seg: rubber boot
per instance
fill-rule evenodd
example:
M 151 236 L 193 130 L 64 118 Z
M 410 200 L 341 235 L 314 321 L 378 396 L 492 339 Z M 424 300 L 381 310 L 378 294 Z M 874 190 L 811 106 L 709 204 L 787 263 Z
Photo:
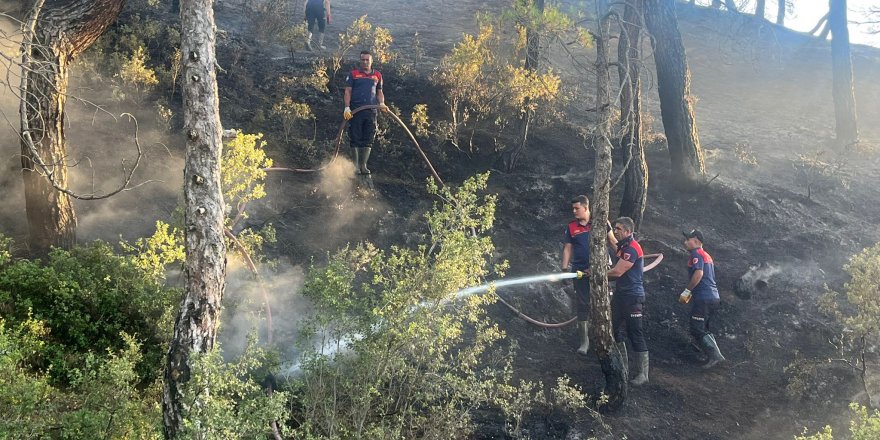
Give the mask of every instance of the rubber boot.
M 624 371 L 624 378 L 628 379 L 629 366 L 628 361 L 628 354 L 626 345 L 625 341 L 621 341 L 616 343 L 617 350 L 620 354 L 623 367 Z
M 357 175 L 361 174 L 360 169 L 361 165 L 360 158 L 360 152 L 361 148 L 352 148 L 354 162 L 355 168 L 355 174 Z
M 638 375 L 629 383 L 634 386 L 639 386 L 644 384 L 648 382 L 649 362 L 649 352 L 645 351 L 645 352 L 636 352 L 637 357 Z
M 726 360 L 721 353 L 718 347 L 714 337 L 712 334 L 705 334 L 701 340 L 705 351 L 709 358 L 708 362 L 701 368 L 705 369 L 709 369 Z
M 360 156 L 359 169 L 361 174 L 367 175 L 371 174 L 370 170 L 367 167 L 367 163 L 370 155 L 371 149 L 369 146 L 364 148 L 360 148 Z
M 325 50 L 326 48 L 323 43 L 325 34 L 324 32 L 319 32 L 317 40 L 318 47 L 322 50 Z
M 312 43 L 312 36 L 313 36 L 312 32 L 308 32 L 306 42 L 306 47 L 308 51 L 312 51 L 313 50 Z
M 580 345 L 578 349 L 577 348 L 577 353 L 585 356 L 589 354 L 590 341 L 589 340 L 589 321 L 578 321 L 577 325 L 578 327 L 578 334 L 580 338 Z

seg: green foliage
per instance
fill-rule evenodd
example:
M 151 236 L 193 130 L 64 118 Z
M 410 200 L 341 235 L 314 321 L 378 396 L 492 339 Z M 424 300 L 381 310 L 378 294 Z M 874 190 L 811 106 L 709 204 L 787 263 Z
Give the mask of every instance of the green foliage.
M 221 169 L 221 183 L 223 188 L 224 198 L 227 205 L 235 207 L 232 215 L 243 214 L 243 209 L 250 201 L 262 198 L 266 196 L 264 182 L 267 173 L 262 168 L 272 167 L 272 160 L 266 156 L 264 143 L 262 134 L 245 134 L 239 131 L 234 139 L 230 140 L 224 145 Z
M 410 124 L 413 128 L 413 130 L 416 135 L 425 137 L 429 135 L 430 131 L 430 123 L 427 112 L 427 104 L 418 104 L 413 107 L 410 119 Z
M 869 409 L 856 403 L 850 403 L 850 409 L 852 413 L 852 418 L 850 422 L 850 436 L 846 437 L 852 440 L 875 440 L 880 438 L 880 411 L 876 410 L 869 412 Z M 833 440 L 834 437 L 831 426 L 825 426 L 822 430 L 813 435 L 795 436 L 795 440 Z
M 0 320 L 0 406 L 0 438 L 11 439 L 55 438 L 64 439 L 138 439 L 149 440 L 161 438 L 161 418 L 158 382 L 144 389 L 135 387 L 140 379 L 134 368 L 141 360 L 138 342 L 123 332 L 119 352 L 109 351 L 105 357 L 88 354 L 81 368 L 71 370 L 70 385 L 64 389 L 54 387 L 48 374 L 30 370 L 33 362 L 45 348 L 50 330 L 41 322 L 29 317 L 11 328 L 7 328 L 7 321 Z
M 258 382 L 267 375 L 267 365 L 272 365 L 272 361 L 267 353 L 256 346 L 256 338 L 252 336 L 243 354 L 231 363 L 223 362 L 220 350 L 216 348 L 207 353 L 192 356 L 192 377 L 184 386 L 183 399 L 188 410 L 184 421 L 183 438 L 202 439 L 265 439 L 270 432 L 270 422 L 277 421 L 283 427 L 288 413 L 286 409 L 287 392 L 266 393 Z
M 295 435 L 311 438 L 464 438 L 473 426 L 469 416 L 474 408 L 490 404 L 500 385 L 509 379 L 506 359 L 493 350 L 504 334 L 486 318 L 485 306 L 494 300 L 493 294 L 456 299 L 455 293 L 461 288 L 479 283 L 489 272 L 488 261 L 495 249 L 486 233 L 493 223 L 495 198 L 476 194 L 486 188 L 488 173 L 467 180 L 458 191 L 429 185 L 430 191 L 445 202 L 426 215 L 429 230 L 425 243 L 413 249 L 396 247 L 384 252 L 367 243 L 345 248 L 333 256 L 325 268 L 312 267 L 302 292 L 314 302 L 315 314 L 304 327 L 304 339 L 318 342 L 315 347 L 305 347 L 296 388 L 302 407 L 296 417 L 299 422 Z
M 506 426 L 506 430 L 509 435 L 515 438 L 521 438 L 522 421 L 526 414 L 532 411 L 538 406 L 547 404 L 546 399 L 539 383 L 521 380 L 519 385 L 515 386 L 507 384 L 501 384 L 498 388 L 498 392 L 495 397 L 495 402 L 501 409 L 507 419 Z
M 387 63 L 397 58 L 397 54 L 389 50 L 393 40 L 390 30 L 377 26 L 373 26 L 364 15 L 353 22 L 344 33 L 339 34 L 339 44 L 331 59 L 334 76 L 341 68 L 346 56 L 353 50 L 369 49 L 372 53 L 374 64 L 382 64 Z
M 50 254 L 46 263 L 28 260 L 12 261 L 0 268 L 0 313 L 12 326 L 28 321 L 31 315 L 45 325 L 49 333 L 39 354 L 32 358 L 31 368 L 37 371 L 49 371 L 54 382 L 69 383 L 76 375 L 76 369 L 81 368 L 87 363 L 91 352 L 118 351 L 126 348 L 118 334 L 125 332 L 144 342 L 145 350 L 138 366 L 139 377 L 147 383 L 155 378 L 164 353 L 164 346 L 170 333 L 167 311 L 178 303 L 180 292 L 163 286 L 163 279 L 151 268 L 147 268 L 137 258 L 117 255 L 106 243 L 96 242 L 86 246 L 82 246 L 69 250 L 55 249 Z
M 155 71 L 146 66 L 146 60 L 147 56 L 143 47 L 138 47 L 127 61 L 122 64 L 119 75 L 124 84 L 135 91 L 137 98 L 136 102 L 140 102 L 140 98 L 143 91 L 145 91 L 158 84 Z
M 296 52 L 302 50 L 306 47 L 305 43 L 308 33 L 307 23 L 303 22 L 284 26 L 278 34 L 279 38 L 287 47 L 290 54 L 292 55 Z
M 154 234 L 147 238 L 139 238 L 133 245 L 126 242 L 120 242 L 120 247 L 131 256 L 132 263 L 152 279 L 164 281 L 166 267 L 172 264 L 184 262 L 183 232 L 162 221 L 157 221 Z
M 300 121 L 314 120 L 315 116 L 308 104 L 296 102 L 289 97 L 284 97 L 282 100 L 274 104 L 272 108 L 272 114 L 278 118 L 282 123 L 285 136 L 285 141 L 289 142 L 297 123 Z

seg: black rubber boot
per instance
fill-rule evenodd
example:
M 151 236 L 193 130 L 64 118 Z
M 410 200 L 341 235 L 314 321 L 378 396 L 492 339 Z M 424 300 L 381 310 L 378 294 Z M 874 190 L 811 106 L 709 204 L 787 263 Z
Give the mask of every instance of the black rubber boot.
M 712 334 L 705 334 L 701 340 L 704 349 L 709 358 L 708 362 L 701 368 L 705 369 L 709 369 L 726 360 L 721 353 L 718 347 L 714 337 Z
M 641 386 L 649 381 L 648 375 L 649 369 L 649 352 L 636 352 L 638 369 L 638 373 L 634 379 L 629 383 L 635 386 Z
M 355 166 L 355 174 L 361 174 L 361 165 L 360 152 L 361 148 L 352 148 L 354 164 Z
M 360 159 L 359 166 L 360 174 L 364 174 L 366 175 L 371 174 L 370 170 L 367 167 L 367 163 L 369 159 L 371 149 L 369 146 L 364 148 L 360 148 Z

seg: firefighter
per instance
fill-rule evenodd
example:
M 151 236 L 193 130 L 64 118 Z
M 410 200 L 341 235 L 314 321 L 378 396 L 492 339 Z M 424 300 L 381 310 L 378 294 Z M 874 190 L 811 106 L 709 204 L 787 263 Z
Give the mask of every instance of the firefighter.
M 708 361 L 702 368 L 708 369 L 725 360 L 721 353 L 714 337 L 709 330 L 710 319 L 715 313 L 720 303 L 720 298 L 715 279 L 715 267 L 713 259 L 703 248 L 704 236 L 700 230 L 694 229 L 689 232 L 683 232 L 684 238 L 684 246 L 689 251 L 688 270 L 689 280 L 687 286 L 679 296 L 679 302 L 684 304 L 691 303 L 689 327 L 690 333 L 708 357 Z
M 314 48 L 312 44 L 316 27 L 318 32 L 317 41 L 317 45 L 321 50 L 325 50 L 324 42 L 325 28 L 326 24 L 330 24 L 332 17 L 330 6 L 330 0 L 305 0 L 305 19 L 307 23 L 308 31 L 306 43 L 306 47 L 310 52 Z
M 590 261 L 590 234 L 592 227 L 590 221 L 591 215 L 587 196 L 579 195 L 571 200 L 571 206 L 575 219 L 568 223 L 562 240 L 563 246 L 561 270 L 565 271 L 589 273 Z M 581 342 L 576 353 L 587 356 L 589 348 L 589 321 L 590 303 L 589 276 L 573 279 L 575 294 L 575 306 L 577 315 L 578 333 Z M 616 244 L 616 240 L 609 227 L 606 231 L 608 236 L 608 241 L 612 246 Z
M 369 175 L 370 171 L 367 166 L 372 144 L 375 138 L 377 129 L 377 113 L 376 109 L 363 110 L 353 115 L 351 109 L 367 105 L 378 105 L 382 111 L 387 111 L 383 89 L 383 79 L 381 73 L 377 70 L 372 68 L 372 55 L 370 51 L 364 49 L 360 54 L 359 67 L 351 71 L 346 78 L 346 85 L 344 91 L 344 119 L 349 121 L 349 133 L 350 145 L 353 152 L 358 174 Z
M 648 382 L 649 356 L 643 325 L 643 307 L 645 300 L 645 292 L 643 284 L 644 254 L 639 244 L 633 237 L 634 223 L 630 217 L 620 217 L 613 222 L 613 233 L 617 240 L 616 263 L 607 273 L 608 278 L 617 278 L 615 290 L 611 300 L 612 326 L 615 340 L 622 355 L 626 353 L 625 339 L 629 339 L 631 347 L 637 358 L 636 376 L 630 383 L 638 387 Z M 624 355 L 624 366 L 629 363 Z

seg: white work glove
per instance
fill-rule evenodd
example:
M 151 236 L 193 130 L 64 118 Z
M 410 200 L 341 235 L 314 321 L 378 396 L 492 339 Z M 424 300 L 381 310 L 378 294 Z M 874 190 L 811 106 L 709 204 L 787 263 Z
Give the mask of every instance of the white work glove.
M 678 301 L 683 304 L 686 304 L 691 300 L 692 296 L 691 290 L 685 288 L 679 296 Z
M 345 107 L 344 111 L 343 116 L 346 121 L 351 120 L 353 116 L 351 111 L 350 108 L 351 107 Z

